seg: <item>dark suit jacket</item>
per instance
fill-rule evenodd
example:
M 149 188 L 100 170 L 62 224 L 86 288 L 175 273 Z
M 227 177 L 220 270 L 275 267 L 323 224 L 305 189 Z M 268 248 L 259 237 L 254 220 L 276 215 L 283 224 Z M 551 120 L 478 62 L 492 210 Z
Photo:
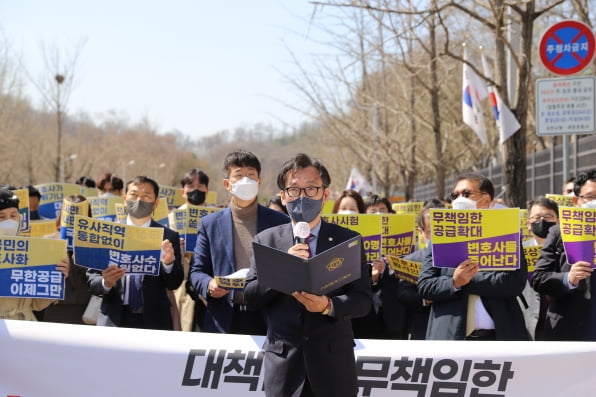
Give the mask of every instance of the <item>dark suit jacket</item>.
M 86 268 L 78 265 L 74 264 L 72 256 L 72 251 L 68 251 L 67 254 L 71 265 L 70 269 L 69 276 L 65 281 L 65 286 L 64 290 L 65 298 L 57 303 L 46 308 L 43 313 L 43 321 L 60 323 L 83 324 L 82 317 L 91 296 L 86 281 Z
M 478 272 L 469 283 L 458 290 L 454 290 L 452 278 L 455 269 L 440 268 L 434 267 L 431 247 L 425 254 L 418 285 L 418 291 L 423 298 L 433 301 L 430 312 L 426 339 L 445 340 L 461 340 L 465 338 L 468 296 L 472 294 L 479 295 L 484 306 L 494 321 L 497 340 L 529 340 L 522 312 L 516 297 L 523 291 L 527 278 L 527 265 L 524 255 L 520 255 L 520 269 L 513 271 L 486 271 Z
M 230 293 L 221 298 L 214 299 L 207 295 L 209 282 L 215 275 L 224 276 L 237 271 L 236 266 L 233 240 L 233 223 L 231 209 L 227 208 L 202 218 L 199 226 L 196 246 L 194 252 L 194 261 L 190 271 L 189 280 L 196 292 L 208 302 L 205 315 L 203 331 L 208 332 L 228 333 L 231 327 L 233 313 L 232 294 Z M 263 206 L 259 205 L 257 211 L 257 233 L 274 226 L 290 222 L 289 217 L 279 211 L 275 211 Z
M 180 241 L 178 233 L 151 220 L 150 227 L 164 228 L 164 238 L 169 240 L 172 244 L 176 256 L 171 273 L 165 273 L 161 268 L 159 276 L 143 276 L 143 316 L 146 329 L 172 330 L 173 326 L 170 311 L 170 302 L 167 296 L 166 289 L 174 290 L 181 285 L 184 275 L 181 262 Z M 104 295 L 104 289 L 102 283 L 102 276 L 100 271 L 89 269 L 87 273 L 87 283 L 91 293 L 103 297 L 97 325 L 110 326 L 119 326 L 121 320 L 124 289 L 122 279 Z
M 410 338 L 413 340 L 424 340 L 426 337 L 427 327 L 430 311 L 430 306 L 423 305 L 423 299 L 418 292 L 417 285 L 406 280 L 398 279 L 397 298 L 400 303 L 407 308 L 407 316 Z M 405 256 L 404 259 L 415 262 L 422 263 L 426 252 L 425 250 L 418 250 Z
M 408 334 L 407 325 L 408 321 L 406 308 L 398 299 L 399 281 L 392 270 L 389 269 L 389 265 L 386 265 L 385 269 L 379 280 L 377 287 L 379 291 L 379 297 L 381 301 L 381 312 L 383 324 L 384 339 L 408 339 Z M 376 292 L 374 286 L 372 292 Z
M 561 238 L 561 234 L 559 224 L 550 228 L 531 279 L 531 285 L 539 293 L 546 294 L 551 297 L 544 325 L 544 339 L 549 340 L 595 340 L 587 335 L 588 327 L 588 317 L 591 301 L 587 296 L 586 291 L 589 287 L 588 283 L 592 277 L 582 280 L 575 289 L 569 289 L 563 281 L 572 266 L 568 263 Z M 591 291 L 589 295 L 593 295 L 596 291 Z
M 270 289 L 259 283 L 253 256 L 245 290 L 245 298 L 248 304 L 257 308 L 264 308 L 268 323 L 268 332 L 263 348 L 265 352 L 264 361 L 264 388 L 267 396 L 300 396 L 307 372 L 310 384 L 315 396 L 337 397 L 355 396 L 357 392 L 357 381 L 353 345 L 353 335 L 350 319 L 366 315 L 372 305 L 371 282 L 366 261 L 362 250 L 361 270 L 362 278 L 328 293 L 332 301 L 334 317 L 306 311 L 298 301 L 291 296 Z M 288 224 L 266 230 L 255 237 L 255 242 L 286 251 L 293 245 L 292 225 Z M 358 234 L 342 227 L 322 221 L 317 241 L 317 252 L 321 252 Z

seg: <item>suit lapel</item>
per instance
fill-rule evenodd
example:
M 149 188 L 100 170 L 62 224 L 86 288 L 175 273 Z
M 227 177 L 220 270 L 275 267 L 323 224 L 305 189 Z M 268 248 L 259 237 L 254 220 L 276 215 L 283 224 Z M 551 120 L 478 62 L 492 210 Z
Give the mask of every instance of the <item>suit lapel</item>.
M 219 229 L 222 234 L 220 241 L 227 243 L 223 244 L 227 259 L 227 263 L 232 264 L 233 271 L 237 270 L 236 269 L 236 265 L 234 253 L 233 223 L 231 209 L 227 207 L 223 212 L 221 217 L 219 217 L 218 221 L 219 225 Z
M 284 251 L 287 251 L 290 247 L 294 245 L 293 233 L 292 224 L 288 223 L 279 228 L 279 233 L 275 237 L 273 242 L 273 246 L 277 249 Z
M 331 248 L 337 244 L 335 240 L 335 236 L 331 233 L 331 229 L 328 223 L 321 220 L 321 226 L 318 235 L 317 240 L 317 244 L 316 255 Z
M 257 234 L 263 230 L 267 229 L 269 227 L 267 224 L 267 218 L 266 214 L 262 213 L 264 208 L 266 208 L 258 204 L 257 207 Z

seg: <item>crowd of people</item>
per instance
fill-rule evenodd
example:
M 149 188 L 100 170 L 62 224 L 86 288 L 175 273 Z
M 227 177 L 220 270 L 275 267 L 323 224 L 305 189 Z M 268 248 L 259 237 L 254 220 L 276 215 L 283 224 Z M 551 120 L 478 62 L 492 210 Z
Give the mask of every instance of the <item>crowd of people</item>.
M 519 245 L 542 247 L 534 272 L 529 275 L 522 249 L 518 259 L 520 267 L 512 271 L 481 271 L 478 263 L 468 258 L 453 269 L 435 266 L 445 258 L 433 257 L 430 218 L 431 209 L 445 207 L 447 201 L 455 209 L 497 209 L 493 183 L 483 175 L 469 174 L 458 177 L 449 200 L 427 199 L 415 222 L 423 247 L 403 258 L 422 265 L 417 284 L 399 277 L 382 256 L 368 264 L 362 254 L 360 278 L 322 296 L 298 291 L 289 296 L 260 283 L 252 248 L 254 241 L 305 259 L 354 237 L 357 233 L 321 219 L 323 206 L 330 198 L 331 177 L 322 162 L 300 153 L 283 164 L 276 181 L 281 193 L 262 206 L 258 200 L 262 164 L 253 153 L 239 149 L 225 156 L 223 185 L 229 193 L 228 206 L 201 219 L 194 253 L 187 253 L 184 238 L 151 218 L 159 200 L 159 185 L 152 179 L 141 175 L 125 183 L 114 174 L 103 174 L 97 184 L 87 175 L 76 180 L 81 186 L 97 188 L 102 196 L 124 197 L 128 225 L 163 229 L 159 276 L 129 274 L 115 265 L 102 270 L 87 269 L 68 251 L 67 257 L 55 267 L 66 276 L 65 300 L 0 297 L 0 318 L 49 321 L 81 324 L 92 295 L 100 302 L 95 324 L 105 326 L 259 335 L 266 335 L 264 347 L 265 389 L 267 395 L 354 395 L 357 389 L 352 338 L 462 340 L 596 340 L 596 304 L 592 304 L 591 291 L 596 291 L 592 276 L 594 261 L 568 263 L 561 237 L 558 203 L 539 196 L 528 203 L 528 230 L 532 237 Z M 345 190 L 334 200 L 333 214 L 393 214 L 390 201 L 373 194 L 364 198 L 355 190 Z M 576 207 L 596 208 L 596 169 L 585 172 L 566 182 L 561 194 L 571 195 Z M 181 179 L 181 192 L 187 206 L 205 205 L 210 178 L 200 169 L 190 169 Z M 0 234 L 16 237 L 19 227 L 19 201 L 8 185 L 0 189 Z M 244 290 L 219 287 L 215 277 L 229 275 L 241 269 L 249 269 Z M 311 236 L 305 241 L 295 240 L 293 227 L 298 222 L 308 222 Z M 38 219 L 39 191 L 29 185 L 31 219 Z M 65 201 L 83 203 L 85 196 L 66 196 Z

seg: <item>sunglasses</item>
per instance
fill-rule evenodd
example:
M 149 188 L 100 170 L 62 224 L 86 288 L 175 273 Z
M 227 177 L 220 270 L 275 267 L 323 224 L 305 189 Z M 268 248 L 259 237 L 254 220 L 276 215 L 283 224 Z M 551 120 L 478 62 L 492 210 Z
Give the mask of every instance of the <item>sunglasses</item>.
M 478 191 L 474 191 L 465 189 L 460 192 L 453 192 L 450 196 L 451 200 L 456 200 L 459 196 L 463 196 L 465 198 L 469 198 L 472 194 L 481 193 L 483 192 Z

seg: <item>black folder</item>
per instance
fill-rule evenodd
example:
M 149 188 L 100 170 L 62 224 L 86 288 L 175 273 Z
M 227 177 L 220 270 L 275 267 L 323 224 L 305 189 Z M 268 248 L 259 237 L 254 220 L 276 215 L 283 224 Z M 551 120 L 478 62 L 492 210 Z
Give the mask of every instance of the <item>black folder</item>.
M 361 236 L 356 236 L 308 259 L 301 258 L 283 251 L 253 242 L 253 250 L 259 283 L 278 291 L 289 294 L 295 291 L 303 291 L 318 295 L 324 295 L 361 277 Z

